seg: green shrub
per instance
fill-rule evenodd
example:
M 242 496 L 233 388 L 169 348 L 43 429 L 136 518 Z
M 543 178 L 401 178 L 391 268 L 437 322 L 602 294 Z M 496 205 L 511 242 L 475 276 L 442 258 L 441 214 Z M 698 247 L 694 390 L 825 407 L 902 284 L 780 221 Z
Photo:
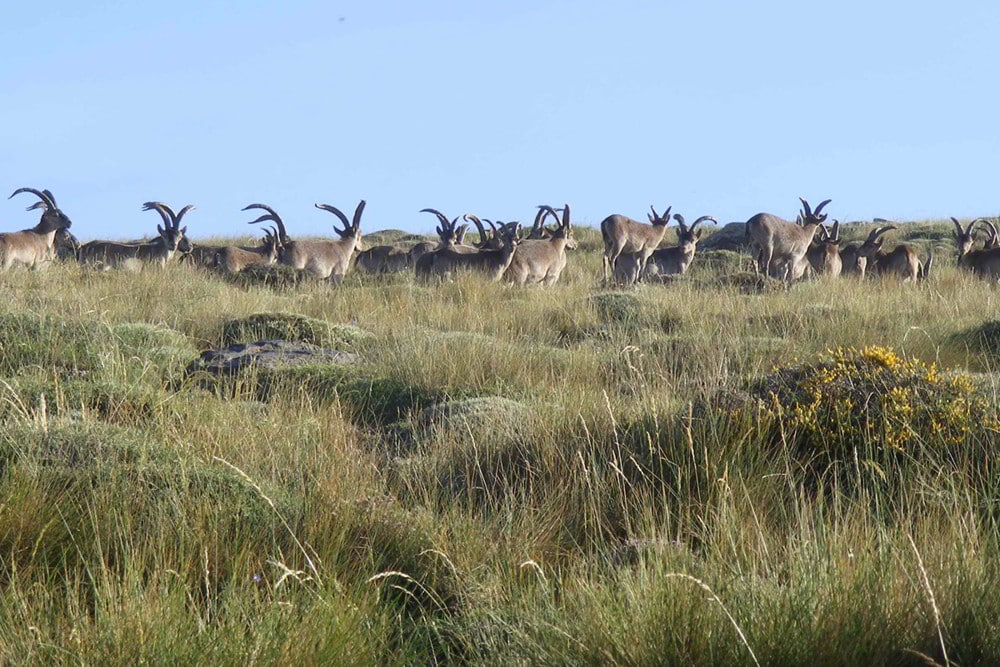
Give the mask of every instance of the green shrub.
M 318 346 L 336 349 L 349 349 L 372 338 L 371 334 L 355 326 L 346 324 L 335 324 L 322 320 L 293 314 L 279 313 L 261 313 L 247 317 L 228 320 L 222 326 L 220 337 L 220 345 L 224 347 L 230 345 L 272 339 L 307 342 Z

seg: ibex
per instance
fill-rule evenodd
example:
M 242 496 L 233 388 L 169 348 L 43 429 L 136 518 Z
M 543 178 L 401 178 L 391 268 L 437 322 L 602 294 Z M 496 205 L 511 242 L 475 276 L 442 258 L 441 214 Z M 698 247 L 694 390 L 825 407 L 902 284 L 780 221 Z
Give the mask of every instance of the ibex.
M 790 284 L 805 268 L 805 256 L 817 230 L 827 217 L 820 212 L 831 200 L 822 201 L 813 212 L 807 201 L 800 198 L 803 206 L 801 225 L 783 219 L 768 213 L 759 213 L 751 217 L 746 223 L 746 240 L 752 245 L 757 247 L 758 272 L 762 275 L 776 277 Z
M 859 254 L 867 259 L 867 267 L 869 271 L 879 275 L 894 275 L 902 278 L 906 281 L 912 281 L 925 280 L 929 275 L 930 269 L 933 263 L 933 254 L 929 252 L 927 260 L 923 263 L 918 258 L 916 252 L 911 246 L 904 244 L 899 245 L 889 252 L 883 252 L 882 247 L 883 240 L 880 236 L 891 230 L 897 229 L 893 224 L 874 228 L 859 249 Z
M 663 280 L 670 276 L 682 275 L 686 272 L 693 260 L 702 231 L 697 228 L 700 223 L 707 222 L 717 223 L 713 216 L 702 216 L 697 219 L 688 227 L 682 215 L 674 214 L 674 218 L 678 223 L 678 245 L 654 250 L 648 258 L 645 271 L 642 275 L 642 279 Z
M 29 192 L 40 199 L 25 210 L 42 209 L 41 218 L 35 227 L 21 231 L 0 233 L 0 265 L 5 270 L 17 265 L 22 265 L 37 269 L 52 259 L 55 235 L 58 231 L 69 229 L 72 224 L 71 220 L 59 209 L 50 191 L 23 187 L 14 191 L 8 199 L 22 192 Z
M 662 240 L 669 222 L 672 207 L 668 207 L 664 215 L 660 216 L 651 205 L 652 215 L 647 214 L 651 224 L 645 224 L 619 214 L 610 215 L 602 221 L 600 226 L 604 247 L 603 259 L 605 280 L 609 279 L 619 256 L 623 254 L 638 254 L 639 274 L 644 270 L 649 256 Z
M 358 253 L 356 259 L 356 269 L 363 273 L 375 274 L 396 273 L 408 270 L 412 264 L 411 254 L 409 250 L 389 245 L 380 245 L 370 247 Z
M 843 269 L 843 262 L 841 256 L 839 228 L 840 222 L 834 219 L 832 230 L 828 231 L 824 225 L 820 225 L 819 237 L 814 239 L 806 253 L 806 257 L 814 273 L 819 276 L 825 276 L 836 277 L 840 275 Z
M 186 227 L 180 228 L 180 220 L 195 206 L 187 205 L 176 214 L 167 206 L 160 202 L 145 202 L 142 211 L 156 210 L 164 224 L 157 226 L 158 237 L 146 243 L 124 243 L 109 241 L 92 241 L 81 245 L 77 256 L 81 263 L 95 266 L 103 270 L 114 268 L 140 269 L 144 264 L 155 264 L 163 267 L 178 252 L 190 251 L 190 244 L 186 237 Z
M 270 265 L 276 263 L 281 249 L 279 234 L 274 227 L 270 227 L 258 246 L 226 246 L 217 251 L 211 267 L 230 274 L 238 273 L 250 265 Z
M 566 249 L 576 248 L 576 244 L 573 239 L 569 204 L 562 209 L 563 215 L 561 222 L 555 210 L 548 206 L 542 206 L 543 211 L 557 220 L 558 228 L 549 231 L 551 238 L 543 240 L 525 240 L 520 243 L 509 266 L 504 274 L 505 280 L 521 286 L 540 283 L 548 286 L 557 282 L 566 264 Z
M 984 218 L 980 220 L 988 226 L 990 235 L 984 245 L 984 249 L 1000 248 L 1000 235 L 995 225 L 990 221 Z
M 435 209 L 426 208 L 419 211 L 433 214 L 438 218 L 439 224 L 434 228 L 439 238 L 439 243 L 428 249 L 426 244 L 417 244 L 420 249 L 419 254 L 413 248 L 410 252 L 416 255 L 414 262 L 416 279 L 427 280 L 434 276 L 446 277 L 447 273 L 442 273 L 442 268 L 435 269 L 435 256 L 447 248 L 459 253 L 472 253 L 477 252 L 477 248 L 460 244 L 459 234 L 456 228 L 459 216 L 450 221 L 444 214 Z M 447 267 L 445 263 L 440 267 Z
M 957 263 L 959 268 L 991 282 L 1000 280 L 1000 247 L 992 247 L 992 242 L 996 240 L 996 228 L 988 221 L 984 219 L 978 219 L 971 222 L 964 230 L 958 220 L 953 217 L 951 219 L 956 227 L 955 237 L 958 253 Z M 974 225 L 981 220 L 990 227 L 991 237 L 987 242 L 987 246 L 981 249 L 973 249 L 974 240 Z
M 335 241 L 323 239 L 305 240 L 293 240 L 288 237 L 283 221 L 271 207 L 261 204 L 252 204 L 247 206 L 242 210 L 259 209 L 267 212 L 249 224 L 271 221 L 277 223 L 281 248 L 278 261 L 283 264 L 299 270 L 304 270 L 321 279 L 331 278 L 335 283 L 340 283 L 350 267 L 350 261 L 355 250 L 361 250 L 362 235 L 360 223 L 366 203 L 363 199 L 358 205 L 351 222 L 337 207 L 326 204 L 315 204 L 316 208 L 332 213 L 337 216 L 343 225 L 343 230 L 334 225 L 334 230 L 341 238 Z
M 448 277 L 457 272 L 469 272 L 483 274 L 490 281 L 498 281 L 510 265 L 519 242 L 520 224 L 510 228 L 505 228 L 500 233 L 500 247 L 479 249 L 472 253 L 460 251 L 458 247 L 445 247 L 425 256 L 430 259 L 430 265 L 420 277 L 426 278 L 431 276 Z

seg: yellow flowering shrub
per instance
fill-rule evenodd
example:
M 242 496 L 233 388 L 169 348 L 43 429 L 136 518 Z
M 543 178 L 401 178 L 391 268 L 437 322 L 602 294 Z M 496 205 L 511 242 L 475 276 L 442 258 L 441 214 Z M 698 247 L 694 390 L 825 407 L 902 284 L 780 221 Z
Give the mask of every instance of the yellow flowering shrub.
M 820 451 L 834 455 L 851 451 L 857 447 L 904 451 L 915 442 L 954 444 L 964 441 L 971 428 L 984 429 L 994 436 L 1000 435 L 1000 422 L 996 409 L 966 374 L 940 371 L 936 366 L 914 358 L 905 358 L 889 347 L 871 346 L 860 349 L 851 347 L 830 350 L 817 360 L 778 369 L 755 384 L 750 392 L 759 399 L 763 418 L 778 426 L 788 442 L 808 451 Z

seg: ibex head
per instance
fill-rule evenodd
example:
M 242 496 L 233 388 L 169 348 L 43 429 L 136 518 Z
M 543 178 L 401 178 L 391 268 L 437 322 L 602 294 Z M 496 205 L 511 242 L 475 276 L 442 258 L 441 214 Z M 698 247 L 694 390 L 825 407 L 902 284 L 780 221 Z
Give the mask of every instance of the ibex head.
M 28 192 L 38 197 L 39 201 L 30 206 L 26 210 L 42 209 L 42 213 L 39 223 L 34 229 L 38 232 L 43 234 L 71 228 L 72 221 L 59 209 L 51 192 L 47 189 L 39 191 L 33 188 L 22 187 L 14 191 L 8 198 L 9 199 L 22 192 Z
M 800 202 L 802 203 L 803 209 L 800 215 L 802 216 L 802 225 L 814 224 L 818 225 L 824 222 L 827 218 L 827 214 L 820 214 L 823 208 L 833 200 L 823 200 L 813 211 L 809 204 L 805 199 L 800 197 Z
M 840 245 L 841 241 L 839 233 L 840 220 L 834 220 L 831 228 L 829 229 L 823 224 L 820 225 L 818 240 L 819 244 L 832 245 Z
M 982 219 L 976 219 L 969 223 L 965 229 L 954 216 L 949 219 L 951 219 L 956 228 L 954 234 L 959 258 L 968 253 L 972 249 L 975 239 L 974 225 Z
M 671 218 L 671 214 L 672 206 L 669 206 L 662 217 L 656 212 L 655 208 L 651 205 L 651 214 L 647 214 L 650 223 L 655 226 L 664 226 L 668 224 Z
M 442 245 L 446 247 L 455 245 L 459 243 L 457 236 L 456 227 L 459 217 L 455 217 L 450 223 L 446 216 L 438 210 L 430 208 L 426 208 L 419 211 L 433 214 L 439 219 L 439 224 L 435 230 L 438 235 Z
M 556 221 L 558 226 L 554 229 L 544 228 L 549 232 L 551 239 L 565 239 L 565 247 L 569 249 L 575 249 L 577 245 L 572 232 L 570 205 L 566 204 L 562 209 L 554 209 L 546 204 L 538 207 L 547 214 L 552 216 Z M 562 211 L 562 216 L 561 222 L 557 211 Z
M 342 239 L 347 240 L 353 239 L 356 245 L 354 246 L 355 250 L 363 250 L 362 239 L 362 233 L 360 229 L 361 218 L 366 205 L 366 200 L 361 200 L 357 206 L 351 221 L 349 222 L 346 216 L 340 210 L 333 206 L 328 204 L 313 204 L 317 208 L 332 213 L 340 220 L 343 225 L 343 230 L 334 225 L 334 230 Z
M 884 240 L 880 237 L 887 232 L 898 228 L 893 225 L 886 225 L 884 226 L 876 227 L 870 234 L 858 250 L 859 255 L 869 258 L 878 253 L 882 246 Z
M 702 230 L 696 228 L 700 223 L 709 221 L 716 225 L 717 221 L 711 216 L 702 216 L 697 219 L 688 227 L 685 222 L 684 217 L 680 214 L 674 214 L 673 219 L 678 222 L 678 245 L 685 253 L 690 252 L 694 252 L 695 247 L 701 235 Z
M 170 207 L 160 202 L 145 202 L 142 207 L 143 211 L 156 210 L 161 217 L 164 225 L 157 225 L 157 230 L 165 245 L 168 250 L 179 252 L 183 254 L 190 253 L 192 249 L 190 242 L 186 236 L 186 227 L 180 227 L 180 221 L 189 211 L 195 209 L 194 205 L 187 205 L 175 214 Z

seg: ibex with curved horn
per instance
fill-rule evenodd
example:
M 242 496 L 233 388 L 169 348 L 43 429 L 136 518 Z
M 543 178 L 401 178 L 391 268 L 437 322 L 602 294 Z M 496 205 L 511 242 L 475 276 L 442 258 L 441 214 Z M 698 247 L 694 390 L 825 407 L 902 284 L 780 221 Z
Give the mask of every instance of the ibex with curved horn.
M 334 225 L 334 230 L 341 238 L 337 240 L 316 239 L 312 240 L 293 240 L 289 238 L 282 218 L 270 207 L 263 204 L 252 204 L 244 207 L 244 211 L 254 209 L 264 210 L 265 214 L 248 224 L 272 221 L 277 224 L 281 248 L 278 259 L 280 263 L 299 270 L 304 270 L 321 279 L 331 278 L 335 283 L 339 283 L 348 271 L 354 251 L 362 249 L 362 233 L 359 226 L 366 203 L 363 199 L 358 205 L 351 222 L 338 208 L 328 204 L 315 204 L 316 208 L 332 213 L 342 222 L 343 230 Z
M 874 228 L 857 252 L 862 256 L 866 258 L 868 271 L 880 275 L 886 276 L 893 275 L 902 278 L 906 281 L 916 282 L 927 278 L 934 259 L 933 254 L 929 251 L 927 260 L 923 262 L 919 259 L 916 252 L 911 246 L 904 244 L 897 245 L 890 253 L 882 250 L 883 240 L 881 236 L 889 231 L 897 229 L 895 225 L 886 225 Z
M 697 228 L 700 223 L 707 222 L 717 223 L 714 217 L 705 215 L 697 218 L 688 228 L 682 214 L 674 214 L 673 218 L 678 222 L 678 245 L 654 250 L 649 257 L 645 271 L 640 278 L 644 280 L 649 279 L 662 281 L 672 276 L 682 275 L 687 271 L 693 260 L 698 242 L 701 236 L 702 230 Z
M 446 262 L 439 265 L 435 268 L 437 254 L 445 250 L 468 254 L 479 252 L 476 247 L 463 245 L 461 242 L 465 235 L 461 226 L 457 226 L 460 215 L 449 221 L 446 215 L 435 209 L 426 208 L 419 211 L 423 213 L 430 213 L 436 216 L 439 222 L 435 229 L 439 239 L 439 243 L 431 249 L 422 248 L 414 263 L 416 278 L 426 280 L 434 276 L 447 277 L 447 272 L 450 264 Z M 411 254 L 416 252 L 411 248 Z M 418 244 L 419 247 L 427 244 Z
M 424 267 L 420 274 L 421 278 L 425 279 L 435 276 L 446 278 L 457 272 L 466 272 L 483 274 L 490 281 L 498 281 L 510 265 L 519 243 L 520 224 L 505 228 L 499 231 L 499 247 L 482 248 L 471 252 L 460 251 L 459 246 L 447 246 L 426 255 L 421 259 L 427 261 L 428 266 Z
M 958 253 L 957 265 L 960 269 L 971 272 L 972 274 L 990 281 L 1000 281 L 1000 248 L 992 245 L 997 239 L 997 229 L 987 220 L 982 218 L 974 220 L 964 229 L 956 218 L 951 218 L 956 228 L 955 237 Z M 977 222 L 984 222 L 988 227 L 991 235 L 983 249 L 974 249 L 974 227 Z
M 277 262 L 281 250 L 280 237 L 275 227 L 267 227 L 267 233 L 261 240 L 260 244 L 256 246 L 226 246 L 217 251 L 211 267 L 230 274 L 238 273 L 249 266 L 256 265 L 270 265 Z
M 645 267 L 649 257 L 662 240 L 669 222 L 672 207 L 668 207 L 661 217 L 651 205 L 651 214 L 647 214 L 651 224 L 645 224 L 619 214 L 610 215 L 602 221 L 600 226 L 604 247 L 603 259 L 605 281 L 610 278 L 620 254 L 638 254 L 638 272 L 641 274 Z
M 40 268 L 53 258 L 54 239 L 57 232 L 69 229 L 72 224 L 71 220 L 59 209 L 50 191 L 23 187 L 14 191 L 8 198 L 9 199 L 20 193 L 27 192 L 35 195 L 40 200 L 25 210 L 42 209 L 40 221 L 32 228 L 14 232 L 0 233 L 0 267 L 5 270 L 17 265 L 22 265 L 32 268 Z
M 797 224 L 768 213 L 758 213 L 746 221 L 746 241 L 757 248 L 758 272 L 763 275 L 779 278 L 790 284 L 795 278 L 800 269 L 805 270 L 805 256 L 817 231 L 827 216 L 820 211 L 832 200 L 824 200 L 813 210 L 805 199 L 800 198 L 803 208 L 801 215 L 801 224 Z
M 505 280 L 521 286 L 540 283 L 546 285 L 551 285 L 557 282 L 566 264 L 566 250 L 577 247 L 572 232 L 570 207 L 567 203 L 562 210 L 563 215 L 561 222 L 554 208 L 543 205 L 540 209 L 557 220 L 558 226 L 554 229 L 549 229 L 550 238 L 544 239 L 522 241 L 515 252 L 510 265 L 504 273 Z
M 824 224 L 820 226 L 819 235 L 815 237 L 806 254 L 806 258 L 814 273 L 819 276 L 825 276 L 836 277 L 840 275 L 843 269 L 843 263 L 841 255 L 839 228 L 840 222 L 835 219 L 829 232 Z
M 187 213 L 196 207 L 188 205 L 175 214 L 171 208 L 160 202 L 144 202 L 142 211 L 156 210 L 164 224 L 157 226 L 158 237 L 146 243 L 124 243 L 109 241 L 91 241 L 80 246 L 78 257 L 80 262 L 105 270 L 113 268 L 123 268 L 138 270 L 145 264 L 155 264 L 163 267 L 177 253 L 189 252 L 191 248 L 190 243 L 186 237 L 186 227 L 180 227 L 180 222 Z

